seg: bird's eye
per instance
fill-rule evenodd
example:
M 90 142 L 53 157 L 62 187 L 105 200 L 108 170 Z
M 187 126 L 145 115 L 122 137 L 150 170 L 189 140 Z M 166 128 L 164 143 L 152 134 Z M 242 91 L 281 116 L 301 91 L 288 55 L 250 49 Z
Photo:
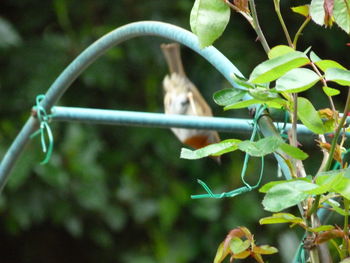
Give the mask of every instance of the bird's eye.
M 181 101 L 181 105 L 184 106 L 188 104 L 189 102 L 190 101 L 186 98 L 187 99 L 184 99 Z

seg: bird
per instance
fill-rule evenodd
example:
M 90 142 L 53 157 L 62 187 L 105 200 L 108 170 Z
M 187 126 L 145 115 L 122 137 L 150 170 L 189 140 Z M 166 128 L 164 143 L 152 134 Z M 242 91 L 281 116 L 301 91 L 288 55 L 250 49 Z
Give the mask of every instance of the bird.
M 169 70 L 169 74 L 165 76 L 163 81 L 164 101 L 164 106 L 165 114 L 178 114 L 196 116 L 213 116 L 212 110 L 195 85 L 190 81 L 185 72 L 181 57 L 180 45 L 177 43 L 170 43 L 168 44 L 162 44 L 161 49 L 167 63 Z M 207 130 L 187 129 L 181 128 L 171 128 L 172 131 L 182 143 L 194 149 L 199 149 L 211 144 L 220 142 L 219 134 L 215 131 Z M 220 163 L 220 157 L 213 157 L 213 159 Z

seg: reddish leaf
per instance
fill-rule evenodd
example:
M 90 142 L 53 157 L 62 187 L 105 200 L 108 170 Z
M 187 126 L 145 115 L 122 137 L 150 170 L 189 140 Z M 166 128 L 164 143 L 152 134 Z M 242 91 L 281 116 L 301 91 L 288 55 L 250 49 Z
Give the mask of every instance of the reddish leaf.
M 241 12 L 249 13 L 249 11 L 248 0 L 234 0 L 233 3 Z
M 332 26 L 333 22 L 333 16 L 334 0 L 324 0 L 324 4 L 325 16 L 324 21 L 326 26 Z
M 320 244 L 326 242 L 331 239 L 338 238 L 343 238 L 344 236 L 344 232 L 342 230 L 338 229 L 332 229 L 334 230 L 326 231 L 318 235 L 315 240 L 315 244 Z

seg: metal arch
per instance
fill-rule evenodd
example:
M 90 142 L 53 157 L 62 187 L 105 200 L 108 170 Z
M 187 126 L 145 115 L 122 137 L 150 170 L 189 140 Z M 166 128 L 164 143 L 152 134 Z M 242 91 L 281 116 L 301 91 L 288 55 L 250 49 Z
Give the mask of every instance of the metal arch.
M 242 76 L 239 70 L 220 52 L 212 46 L 202 49 L 199 46 L 197 37 L 189 31 L 173 25 L 161 22 L 149 21 L 143 21 L 128 24 L 118 28 L 102 37 L 87 48 L 61 73 L 48 90 L 40 105 L 49 113 L 55 103 L 59 100 L 67 89 L 78 76 L 92 63 L 109 49 L 116 45 L 129 39 L 141 36 L 155 36 L 167 38 L 187 46 L 202 56 L 209 62 L 230 82 L 233 87 L 240 89 L 245 89 L 237 84 L 231 77 L 231 73 Z M 35 117 L 31 116 L 26 123 L 2 159 L 0 166 L 0 193 L 7 182 L 10 173 L 17 160 L 28 142 L 31 134 L 37 130 L 39 125 L 38 121 Z M 263 116 L 259 121 L 260 128 L 264 136 L 279 135 L 269 116 Z M 275 154 L 276 159 L 279 163 L 286 178 L 290 178 L 289 169 L 285 162 L 279 155 Z M 246 95 L 244 99 L 248 99 L 251 97 Z

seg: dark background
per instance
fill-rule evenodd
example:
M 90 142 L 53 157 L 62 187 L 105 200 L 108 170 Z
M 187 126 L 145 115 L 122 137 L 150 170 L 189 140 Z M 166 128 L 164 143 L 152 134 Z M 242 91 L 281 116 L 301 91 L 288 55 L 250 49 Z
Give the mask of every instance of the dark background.
M 0 199 L 0 262 L 130 262 L 135 263 L 168 262 L 212 262 L 217 248 L 229 230 L 238 226 L 247 226 L 255 235 L 258 245 L 267 243 L 281 248 L 280 255 L 270 257 L 270 262 L 286 262 L 294 252 L 297 236 L 286 225 L 260 226 L 257 219 L 270 214 L 262 210 L 261 195 L 256 190 L 231 199 L 217 200 L 191 200 L 190 195 L 205 191 L 195 182 L 197 178 L 204 180 L 217 193 L 241 187 L 240 173 L 244 155 L 238 152 L 225 155 L 221 167 L 210 159 L 192 161 L 179 159 L 181 145 L 169 130 L 160 129 L 52 123 L 56 147 L 48 165 L 38 164 L 43 158 L 39 138 L 33 139 L 18 163 Z M 64 0 L 48 1 L 22 0 L 5 0 L 0 5 L 0 157 L 3 155 L 28 117 L 37 95 L 44 93 L 59 74 L 77 55 L 94 41 L 115 28 L 134 21 L 153 20 L 168 22 L 189 29 L 189 15 L 193 2 L 188 0 L 168 1 L 163 0 L 75 1 Z M 130 40 L 110 50 L 83 73 L 60 101 L 59 105 L 158 112 L 163 112 L 161 82 L 167 70 L 158 46 L 167 40 L 151 37 Z M 224 36 L 214 44 L 247 76 L 253 68 L 266 57 L 254 33 L 238 14 L 233 14 Z M 304 50 L 310 45 L 320 57 L 337 60 L 347 67 L 350 61 L 347 35 L 335 26 L 332 30 L 322 28 L 310 23 L 300 40 L 299 49 Z M 248 117 L 247 110 L 224 112 L 211 99 L 213 92 L 229 84 L 203 59 L 190 50 L 182 48 L 187 73 L 207 98 L 217 116 L 237 116 Z M 256 1 L 262 27 L 271 46 L 286 43 L 276 17 L 273 12 L 273 2 Z M 287 24 L 293 36 L 303 19 L 289 10 L 290 4 L 297 5 L 308 1 L 281 1 Z M 304 141 L 304 149 L 312 155 L 305 165 L 309 173 L 313 173 L 320 161 L 317 149 L 310 138 Z M 316 87 L 305 94 L 319 107 L 327 107 L 327 101 L 320 88 Z M 268 157 L 263 182 L 276 180 L 277 168 L 273 159 Z M 249 182 L 255 185 L 260 169 L 259 159 L 252 159 L 247 172 Z M 249 134 L 221 134 L 221 138 L 247 138 Z M 346 92 L 342 91 L 336 102 L 338 106 L 343 105 Z

